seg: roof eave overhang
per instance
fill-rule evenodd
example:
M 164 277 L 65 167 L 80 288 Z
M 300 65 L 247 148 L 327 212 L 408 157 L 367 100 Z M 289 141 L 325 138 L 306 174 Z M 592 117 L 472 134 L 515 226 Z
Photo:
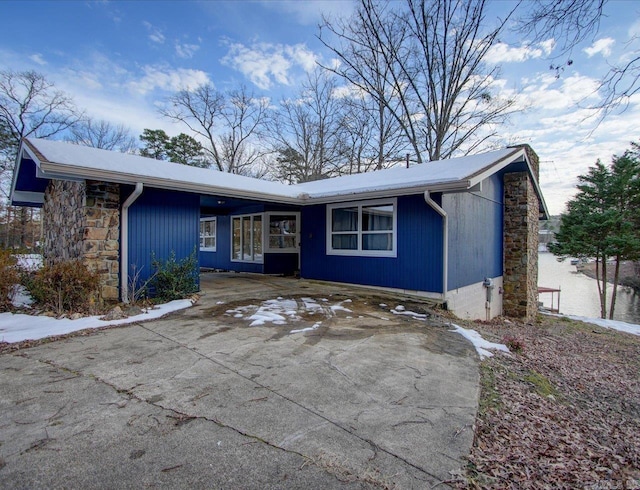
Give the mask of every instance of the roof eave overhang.
M 472 176 L 469 180 L 472 186 L 480 183 L 491 175 L 501 170 L 512 163 L 523 162 L 526 166 L 539 201 L 539 205 L 540 219 L 548 220 L 550 215 L 540 187 L 534 173 L 526 151 L 523 147 L 514 148 L 514 151 L 493 164 L 488 168 L 483 169 Z
M 106 170 L 94 169 L 45 161 L 40 164 L 43 175 L 49 178 L 56 178 L 68 180 L 95 180 L 134 185 L 140 181 L 146 186 L 172 190 L 179 190 L 207 195 L 263 200 L 284 204 L 302 204 L 302 200 L 298 197 L 289 196 L 216 186 L 209 184 L 165 179 L 161 177 L 123 173 L 116 173 Z
M 350 192 L 328 194 L 315 196 L 311 195 L 304 198 L 303 204 L 326 204 L 328 203 L 387 198 L 401 196 L 421 194 L 426 190 L 433 192 L 441 192 L 445 193 L 462 192 L 474 190 L 471 187 L 468 180 L 461 180 L 432 184 L 424 183 L 411 186 L 394 187 L 375 191 L 361 192 L 356 191 Z
M 34 151 L 30 148 L 26 139 L 22 141 L 17 153 L 14 168 L 9 196 L 9 202 L 15 206 L 25 206 L 34 205 L 40 207 L 44 201 L 44 193 L 27 191 L 16 190 L 16 187 L 24 153 L 25 153 L 35 162 L 37 175 L 39 178 L 40 166 L 40 159 Z

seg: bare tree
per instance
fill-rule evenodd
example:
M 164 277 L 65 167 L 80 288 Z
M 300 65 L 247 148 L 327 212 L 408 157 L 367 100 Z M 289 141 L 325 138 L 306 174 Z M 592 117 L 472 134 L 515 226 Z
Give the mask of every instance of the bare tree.
M 341 39 L 341 45 L 331 46 L 328 41 L 323 41 L 341 61 L 341 65 L 333 70 L 365 91 L 376 100 L 392 115 L 403 130 L 418 162 L 448 158 L 455 153 L 469 153 L 475 151 L 496 135 L 496 125 L 503 122 L 512 109 L 515 100 L 498 95 L 492 85 L 498 74 L 497 68 L 487 67 L 484 62 L 487 53 L 504 27 L 506 20 L 501 20 L 485 33 L 485 0 L 444 0 L 437 2 L 422 0 L 407 0 L 404 8 L 393 9 L 388 5 L 369 0 L 361 0 L 353 19 L 337 24 L 325 21 L 324 27 Z
M 91 118 L 87 118 L 74 125 L 70 130 L 71 135 L 66 139 L 70 142 L 81 145 L 126 153 L 132 153 L 136 151 L 138 146 L 135 138 L 129 129 L 122 125 L 116 125 L 104 120 L 95 120 Z
M 402 92 L 405 88 L 393 77 L 394 61 L 394 51 L 400 56 L 395 47 L 405 44 L 406 32 L 399 23 L 391 26 L 381 35 L 379 30 L 386 26 L 381 25 L 380 19 L 387 17 L 389 5 L 377 5 L 377 10 L 361 7 L 357 9 L 352 17 L 347 19 L 338 19 L 334 24 L 326 19 L 321 27 L 320 40 L 338 56 L 341 62 L 339 66 L 324 66 L 324 68 L 339 75 L 355 90 L 348 103 L 353 109 L 349 122 L 357 121 L 363 131 L 367 127 L 368 137 L 360 141 L 370 148 L 365 152 L 363 147 L 358 153 L 364 152 L 377 161 L 375 168 L 380 169 L 387 165 L 389 161 L 397 160 L 402 152 L 408 148 L 409 139 L 416 139 L 416 134 L 411 138 L 405 137 L 412 132 L 404 120 L 402 104 L 404 98 L 394 96 L 395 93 Z M 323 29 L 337 36 L 341 46 L 331 46 L 323 38 Z M 360 171 L 368 171 L 370 164 L 361 169 L 364 162 L 358 155 L 354 155 L 353 166 Z M 401 133 L 405 134 L 404 143 L 400 137 Z M 357 145 L 357 138 L 352 138 Z M 380 42 L 383 37 L 386 42 Z
M 0 191 L 8 198 L 9 184 L 19 145 L 23 137 L 32 136 L 48 138 L 63 132 L 75 125 L 82 117 L 69 96 L 55 88 L 54 84 L 46 80 L 44 76 L 33 71 L 20 72 L 8 71 L 0 71 L 0 144 Z M 13 215 L 19 226 L 16 238 L 7 236 L 6 245 L 27 245 L 28 226 L 33 217 L 33 211 L 22 208 L 17 211 L 8 206 L 5 214 L 7 231 L 9 227 L 9 216 Z
M 8 148 L 15 153 L 22 138 L 32 135 L 41 138 L 48 138 L 67 130 L 79 122 L 82 116 L 78 111 L 69 96 L 62 92 L 55 89 L 54 84 L 46 80 L 43 75 L 33 71 L 20 72 L 8 71 L 0 71 L 0 124 L 9 135 Z
M 292 182 L 303 182 L 321 179 L 340 173 L 345 162 L 344 117 L 344 100 L 335 94 L 337 83 L 335 78 L 319 69 L 311 73 L 295 98 L 286 98 L 281 101 L 280 109 L 271 122 L 270 131 L 274 147 L 279 154 L 278 158 L 279 168 L 275 175 L 281 180 Z
M 570 54 L 574 47 L 597 33 L 605 4 L 608 0 L 531 0 L 522 6 L 526 9 L 520 17 L 518 28 L 530 35 L 532 34 L 534 42 L 544 41 L 551 38 L 557 41 L 561 56 Z
M 221 137 L 221 149 L 227 172 L 248 175 L 254 173 L 254 168 L 258 162 L 268 151 L 257 144 L 256 139 L 262 137 L 264 124 L 266 123 L 269 105 L 269 100 L 265 98 L 258 98 L 247 90 L 243 85 L 240 89 L 230 91 L 226 96 L 225 108 L 222 113 L 225 129 Z
M 533 0 L 522 5 L 526 9 L 519 19 L 518 29 L 528 35 L 533 35 L 533 41 L 541 41 L 551 38 L 558 41 L 559 53 L 556 57 L 566 59 L 550 64 L 559 77 L 566 67 L 573 64 L 572 51 L 582 43 L 592 41 L 599 32 L 600 22 L 609 0 Z M 593 108 L 599 110 L 601 119 L 617 108 L 626 109 L 632 96 L 640 91 L 640 50 L 629 49 L 623 64 L 613 64 L 607 73 L 603 76 L 597 89 L 603 98 Z M 637 41 L 637 35 L 628 42 Z
M 346 141 L 346 146 L 349 174 L 366 172 L 390 167 L 395 165 L 400 161 L 404 161 L 406 152 L 410 147 L 398 122 L 389 112 L 384 104 L 358 89 L 356 93 L 350 93 L 344 100 L 345 113 L 343 119 L 344 140 Z
M 206 141 L 204 148 L 209 158 L 220 171 L 225 171 L 224 164 L 219 148 L 218 135 L 218 126 L 224 106 L 224 96 L 210 84 L 197 87 L 194 91 L 186 90 L 181 90 L 169 98 L 169 106 L 159 110 L 162 115 L 172 120 L 184 123 L 193 133 Z
M 198 87 L 195 91 L 183 90 L 169 98 L 169 106 L 160 112 L 164 116 L 183 123 L 195 134 L 206 141 L 204 148 L 209 160 L 213 162 L 218 170 L 234 173 L 251 174 L 253 166 L 262 154 L 255 142 L 267 117 L 268 100 L 256 97 L 244 87 L 226 94 L 216 91 L 211 84 Z

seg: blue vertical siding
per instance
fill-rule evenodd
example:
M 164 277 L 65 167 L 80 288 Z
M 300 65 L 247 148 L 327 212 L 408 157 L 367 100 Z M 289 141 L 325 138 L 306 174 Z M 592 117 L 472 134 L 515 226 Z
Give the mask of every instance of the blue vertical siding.
M 449 216 L 449 262 L 448 285 L 450 290 L 480 282 L 486 277 L 502 276 L 503 235 L 503 187 L 501 174 L 495 174 L 482 182 L 482 191 L 476 193 L 444 194 L 442 206 Z
M 326 255 L 326 205 L 316 205 L 303 208 L 301 219 L 301 276 L 305 278 L 377 286 L 441 293 L 443 288 L 442 279 L 442 218 L 426 204 L 422 195 L 397 197 L 397 257 L 367 257 Z
M 142 193 L 129 209 L 129 244 L 128 248 L 129 260 L 128 268 L 134 263 L 140 272 L 140 282 L 146 281 L 153 272 L 152 261 L 152 253 L 159 260 L 166 260 L 174 251 L 177 261 L 187 257 L 195 250 L 197 254 L 199 243 L 199 221 L 200 213 L 199 196 L 194 194 L 150 188 L 144 188 Z M 124 188 L 122 195 L 123 200 L 129 196 L 132 189 Z

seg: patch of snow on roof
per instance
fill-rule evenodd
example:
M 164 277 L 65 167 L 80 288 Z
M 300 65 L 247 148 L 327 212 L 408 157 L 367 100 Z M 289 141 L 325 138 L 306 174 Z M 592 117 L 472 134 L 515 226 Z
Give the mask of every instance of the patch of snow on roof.
M 514 152 L 514 148 L 507 148 L 481 154 L 424 163 L 408 167 L 395 167 L 388 169 L 344 176 L 298 184 L 294 186 L 299 192 L 307 194 L 312 198 L 318 198 L 349 194 L 399 189 L 410 187 L 427 187 L 431 185 L 457 182 L 468 178 L 479 172 Z
M 134 155 L 77 145 L 65 142 L 28 138 L 29 142 L 50 162 L 68 166 L 63 175 L 83 177 L 85 173 L 95 171 L 114 173 L 114 181 L 139 182 L 166 182 L 166 186 L 179 189 L 189 186 L 197 186 L 198 192 L 225 195 L 248 193 L 289 199 L 318 198 L 374 192 L 389 191 L 411 188 L 425 188 L 431 185 L 461 182 L 513 153 L 515 149 L 509 148 L 463 157 L 424 163 L 407 168 L 399 167 L 292 185 L 237 175 L 210 169 L 205 169 Z
M 78 172 L 83 168 L 94 170 L 112 172 L 128 177 L 132 181 L 145 181 L 159 178 L 177 183 L 176 188 L 181 183 L 187 184 L 208 185 L 217 190 L 221 188 L 240 191 L 250 191 L 285 197 L 296 197 L 298 192 L 285 184 L 238 175 L 211 169 L 205 169 L 146 157 L 83 146 L 65 142 L 32 138 L 28 138 L 29 142 L 38 149 L 48 162 L 71 166 L 70 172 Z

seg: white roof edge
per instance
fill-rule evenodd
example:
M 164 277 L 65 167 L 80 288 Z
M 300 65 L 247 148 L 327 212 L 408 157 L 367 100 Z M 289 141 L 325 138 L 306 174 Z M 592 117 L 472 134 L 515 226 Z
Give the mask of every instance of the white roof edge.
M 397 181 L 376 186 L 353 186 L 325 191 L 321 188 L 307 193 L 304 184 L 292 185 L 255 179 L 259 184 L 253 190 L 248 177 L 234 176 L 229 180 L 226 173 L 220 185 L 212 184 L 210 179 L 205 182 L 197 181 L 199 175 L 190 168 L 187 179 L 181 180 L 167 167 L 168 177 L 152 175 L 148 168 L 138 173 L 120 171 L 128 166 L 123 163 L 123 155 L 118 154 L 121 169 L 81 164 L 86 159 L 90 159 L 91 151 L 101 152 L 95 154 L 97 160 L 105 159 L 105 150 L 84 147 L 67 143 L 70 147 L 77 146 L 83 150 L 73 149 L 69 158 L 61 157 L 59 162 L 52 161 L 56 155 L 65 155 L 67 150 L 58 148 L 63 142 L 33 138 L 25 138 L 21 143 L 15 168 L 19 168 L 24 152 L 34 161 L 42 177 L 51 178 L 103 180 L 118 183 L 135 185 L 138 181 L 150 186 L 171 190 L 180 190 L 202 194 L 260 200 L 268 200 L 276 203 L 299 205 L 344 201 L 348 201 L 422 193 L 426 190 L 434 192 L 457 192 L 469 190 L 488 177 L 521 158 L 526 163 L 545 214 L 549 216 L 539 185 L 534 176 L 527 154 L 524 147 L 505 148 L 496 152 L 502 152 L 500 158 L 489 162 L 475 174 L 440 175 L 442 180 L 429 182 L 425 175 L 419 173 L 415 181 Z M 15 192 L 15 186 L 18 172 L 16 171 L 12 182 L 11 195 Z M 43 142 L 44 150 L 38 147 L 39 142 Z M 138 155 L 130 155 L 134 158 L 145 159 Z M 54 155 L 46 156 L 50 152 Z
M 501 170 L 510 164 L 516 162 L 518 157 L 523 156 L 529 167 L 530 172 L 531 168 L 528 162 L 524 148 L 513 148 L 514 152 L 495 162 L 483 171 L 474 176 L 469 179 L 470 184 L 469 187 L 473 187 L 495 173 Z
M 14 164 L 14 171 L 12 177 L 11 185 L 9 193 L 9 203 L 13 202 L 15 193 L 16 193 L 15 187 L 16 185 L 20 166 L 22 158 L 22 153 L 26 151 L 31 157 L 35 162 L 38 167 L 39 161 L 33 154 L 28 146 L 21 143 L 18 150 Z
M 11 194 L 11 201 L 26 202 L 40 204 L 44 204 L 44 193 L 39 192 L 27 191 L 16 191 L 14 190 Z
M 66 176 L 71 178 L 79 176 L 92 180 L 105 180 L 116 183 L 134 185 L 138 182 L 154 187 L 175 190 L 178 184 L 180 190 L 202 194 L 255 199 L 269 198 L 275 202 L 297 204 L 301 203 L 299 198 L 276 194 L 238 190 L 206 184 L 155 177 L 120 173 L 115 176 L 113 172 L 66 165 L 49 162 L 43 162 L 40 167 L 46 172 L 59 177 Z

